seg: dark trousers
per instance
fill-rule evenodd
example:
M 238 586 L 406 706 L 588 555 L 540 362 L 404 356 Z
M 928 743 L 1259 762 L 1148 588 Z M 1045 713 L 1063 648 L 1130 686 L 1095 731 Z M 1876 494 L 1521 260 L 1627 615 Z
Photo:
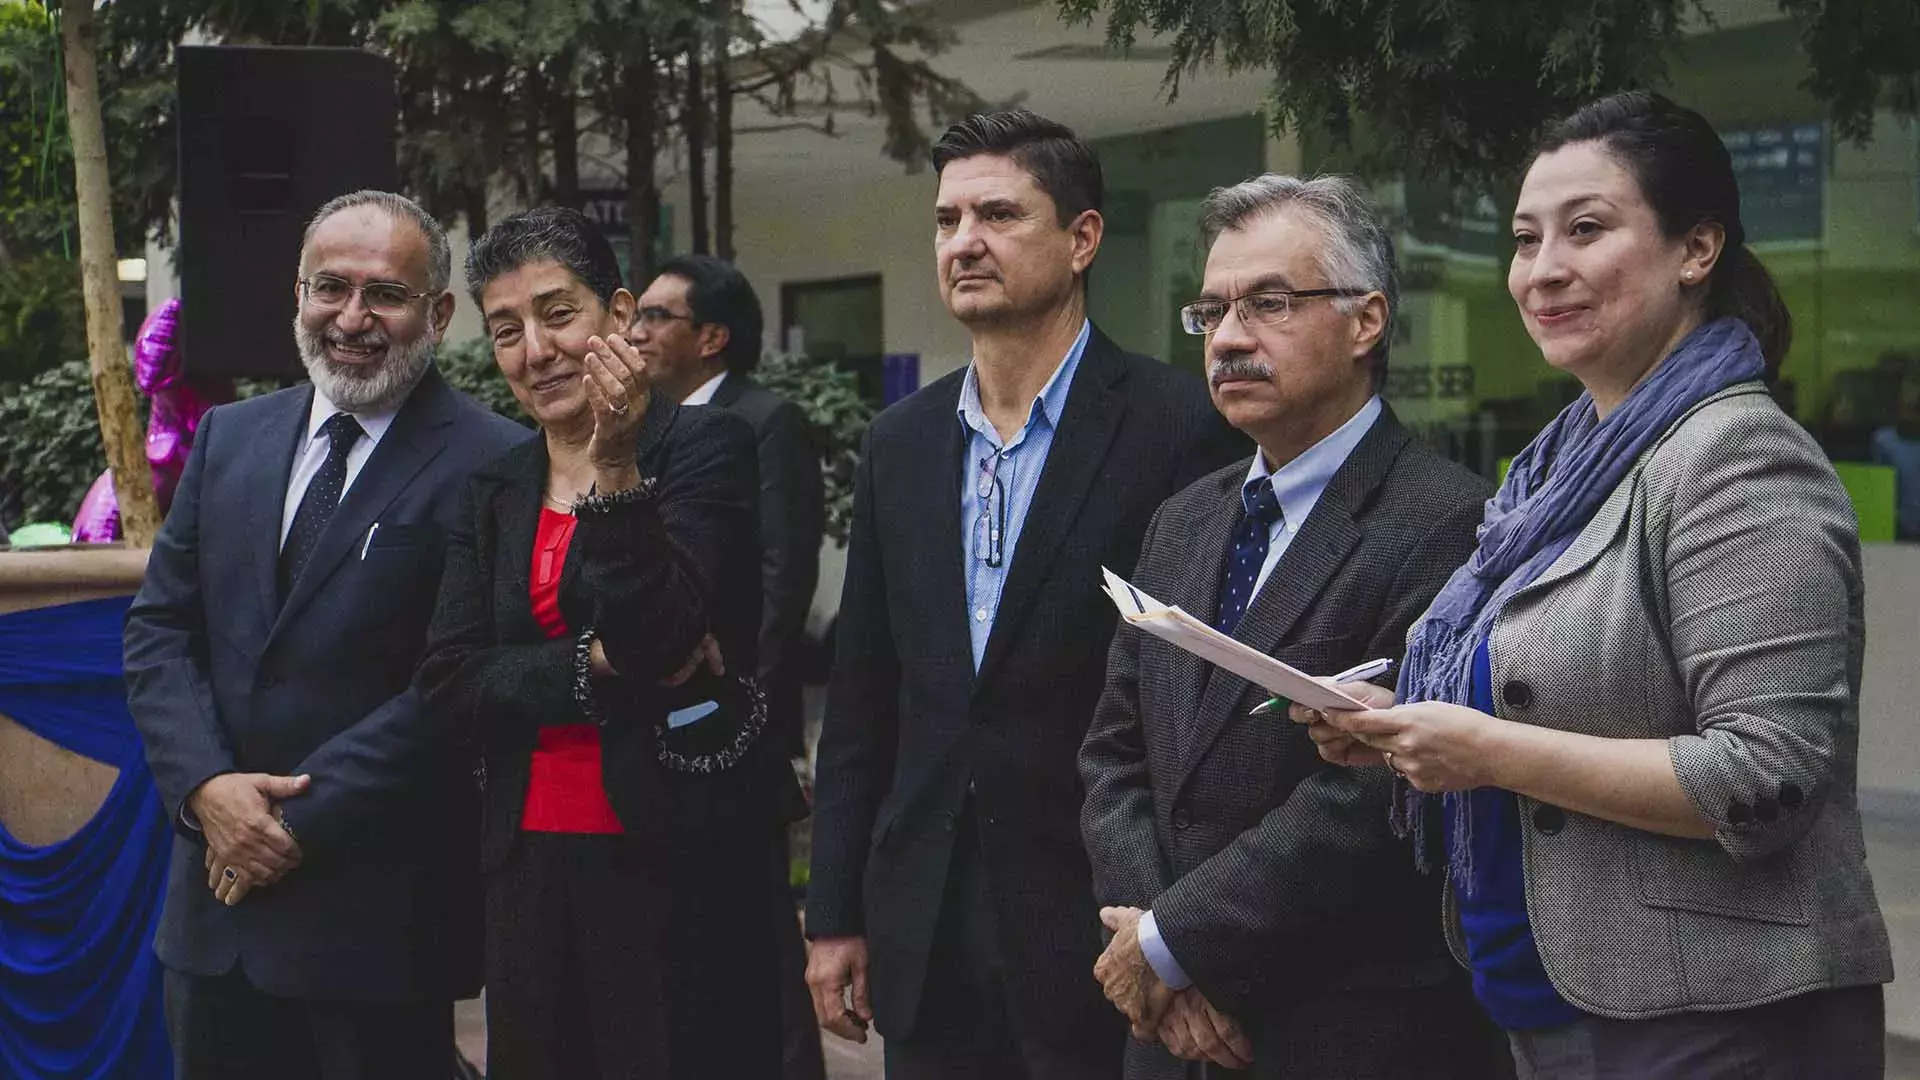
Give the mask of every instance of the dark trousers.
M 971 807 L 961 817 L 921 1002 L 912 1030 L 904 1037 L 884 1040 L 887 1080 L 1114 1080 L 1121 1075 L 1123 1043 L 1118 1037 L 1108 1045 L 1062 1048 L 1042 1039 L 1046 1017 L 1016 1017 L 1008 1010 L 1004 988 L 1008 974 L 986 871 L 981 856 Z
M 486 880 L 488 1073 L 490 1080 L 654 1080 L 669 1076 L 667 1003 L 665 999 L 667 870 L 663 862 L 645 857 L 622 837 L 522 833 L 505 865 Z
M 1436 987 L 1364 990 L 1325 990 L 1288 1002 L 1253 1025 L 1254 1063 L 1250 1075 L 1264 1080 L 1511 1080 L 1515 1073 L 1504 1035 L 1486 1016 L 1473 997 L 1464 972 L 1459 978 Z M 1239 1074 L 1215 1068 L 1203 1074 L 1211 1080 Z
M 787 828 L 784 824 L 778 827 L 778 836 L 773 848 L 773 910 L 774 934 L 779 956 L 780 1000 L 783 1080 L 825 1080 L 825 1068 L 820 1031 L 805 978 L 807 954 L 790 885 L 790 851 Z
M 1879 1080 L 1885 1072 L 1884 990 L 1876 985 L 1815 992 L 1761 1006 L 1719 1013 L 1689 1012 L 1631 1022 L 1591 1016 L 1562 1027 L 1511 1034 L 1513 1053 L 1521 1080 L 1856 1080 Z
M 166 1013 L 176 1080 L 438 1080 L 454 1076 L 452 1003 L 401 1003 L 315 1002 L 277 998 L 259 991 L 238 970 L 223 976 L 199 976 L 167 971 L 164 983 Z

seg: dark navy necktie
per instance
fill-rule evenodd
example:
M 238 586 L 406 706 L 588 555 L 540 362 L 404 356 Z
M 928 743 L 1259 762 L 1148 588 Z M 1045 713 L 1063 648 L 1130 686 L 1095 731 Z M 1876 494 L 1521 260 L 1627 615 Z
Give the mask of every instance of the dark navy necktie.
M 1269 478 L 1261 477 L 1242 490 L 1245 515 L 1236 531 L 1221 583 L 1219 609 L 1213 626 L 1222 633 L 1231 634 L 1241 620 L 1253 596 L 1255 585 L 1269 549 L 1269 531 L 1284 516 Z
M 300 502 L 281 553 L 279 568 L 280 593 L 284 598 L 310 558 L 325 528 L 337 509 L 346 483 L 348 455 L 364 432 L 360 424 L 351 414 L 340 411 L 323 423 L 321 430 L 329 439 L 327 455 L 322 465 L 312 478 Z

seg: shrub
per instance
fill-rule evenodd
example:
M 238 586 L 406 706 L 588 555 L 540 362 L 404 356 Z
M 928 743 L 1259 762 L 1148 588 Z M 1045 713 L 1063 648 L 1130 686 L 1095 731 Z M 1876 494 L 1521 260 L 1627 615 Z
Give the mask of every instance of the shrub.
M 846 543 L 851 521 L 854 476 L 858 466 L 861 441 L 876 409 L 860 394 L 856 375 L 829 360 L 782 354 L 766 358 L 753 374 L 759 384 L 797 404 L 810 421 L 814 440 L 821 457 L 826 492 L 826 534 L 842 546 Z
M 106 468 L 88 365 L 84 360 L 66 361 L 26 382 L 0 385 L 0 518 L 11 524 L 39 521 L 69 523 L 91 483 Z M 144 427 L 145 398 L 137 399 Z
M 55 255 L 42 255 L 13 261 L 0 260 L 0 384 L 23 382 L 68 362 L 86 363 L 87 341 L 79 264 Z

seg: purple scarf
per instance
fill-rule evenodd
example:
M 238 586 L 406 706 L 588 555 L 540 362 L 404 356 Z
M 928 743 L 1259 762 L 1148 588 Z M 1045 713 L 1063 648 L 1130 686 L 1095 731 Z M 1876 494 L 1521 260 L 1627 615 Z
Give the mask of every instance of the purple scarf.
M 1584 392 L 1515 457 L 1504 483 L 1488 502 L 1474 553 L 1440 590 L 1410 639 L 1398 686 L 1398 700 L 1469 704 L 1473 657 L 1508 599 L 1540 576 L 1566 550 L 1647 449 L 1695 405 L 1726 388 L 1762 378 L 1765 367 L 1760 346 L 1744 321 L 1723 317 L 1694 329 L 1605 420 L 1597 422 L 1591 395 Z M 1431 798 L 1397 779 L 1392 821 L 1399 835 L 1412 835 L 1420 868 L 1430 869 L 1430 849 L 1424 827 Z M 1472 894 L 1469 800 L 1462 795 L 1445 799 L 1453 824 L 1447 858 L 1456 886 Z

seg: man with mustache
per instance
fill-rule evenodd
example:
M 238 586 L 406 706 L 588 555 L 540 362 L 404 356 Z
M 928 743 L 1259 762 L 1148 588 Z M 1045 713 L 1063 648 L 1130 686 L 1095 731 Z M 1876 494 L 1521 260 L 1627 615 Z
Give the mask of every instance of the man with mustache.
M 949 310 L 971 333 L 971 363 L 884 412 L 871 426 L 859 471 L 833 678 L 818 757 L 808 928 L 813 944 L 808 974 L 821 1024 L 839 1036 L 861 1040 L 870 1021 L 884 1034 L 888 1076 L 1111 1080 L 1119 1066 L 1125 1030 L 1087 975 L 1102 944 L 1088 869 L 1075 824 L 1080 801 L 1073 763 L 1102 684 L 1104 652 L 1116 615 L 1097 585 L 1102 564 L 1128 574 L 1150 515 L 1165 496 L 1246 450 L 1208 406 L 1200 380 L 1117 347 L 1086 318 L 1086 276 L 1102 241 L 1102 174 L 1089 147 L 1064 126 L 1019 110 L 971 117 L 949 129 L 932 152 L 940 183 L 932 217 L 938 286 Z
M 1258 687 L 1144 633 L 1124 626 L 1113 636 L 1104 691 L 1078 761 L 1086 796 L 1081 821 L 1104 923 L 1116 934 L 1093 971 L 1135 1032 L 1125 1074 L 1131 1080 L 1207 1076 L 1207 1066 L 1295 1079 L 1496 1077 L 1508 1073 L 1503 1044 L 1478 1010 L 1432 916 L 1441 878 L 1420 875 L 1389 827 L 1389 771 L 1330 767 L 1283 708 L 1249 716 L 1267 697 Z M 1209 250 L 1200 297 L 1180 310 L 1184 330 L 1204 337 L 1213 402 L 1229 423 L 1255 440 L 1257 454 L 1200 480 L 1168 500 L 1148 529 L 1133 583 L 1250 646 L 1318 676 L 1401 654 L 1407 628 L 1471 551 L 1488 483 L 1424 447 L 1379 398 L 1398 297 L 1391 242 L 1380 220 L 1348 180 L 1265 175 L 1212 193 L 1201 210 Z
M 399 194 L 360 190 L 323 205 L 306 229 L 295 282 L 293 332 L 311 383 L 208 412 L 125 624 L 128 700 L 176 836 L 156 951 L 166 968 L 167 1010 L 177 1076 L 203 1078 L 278 1076 L 333 1080 L 448 1076 L 453 1068 L 451 1001 L 479 990 L 479 951 L 472 779 L 442 732 L 432 731 L 411 684 L 437 594 L 446 529 L 467 473 L 528 434 L 447 386 L 432 362 L 454 308 L 447 237 L 430 215 Z

